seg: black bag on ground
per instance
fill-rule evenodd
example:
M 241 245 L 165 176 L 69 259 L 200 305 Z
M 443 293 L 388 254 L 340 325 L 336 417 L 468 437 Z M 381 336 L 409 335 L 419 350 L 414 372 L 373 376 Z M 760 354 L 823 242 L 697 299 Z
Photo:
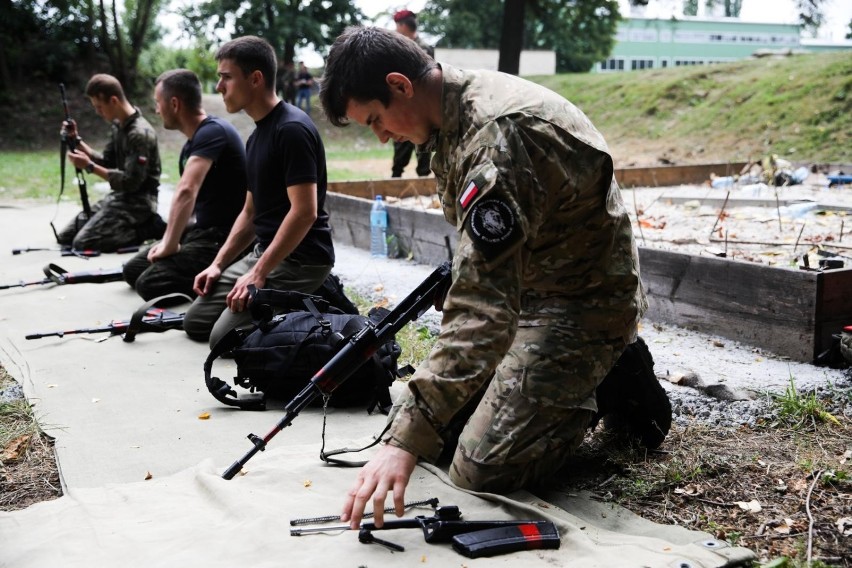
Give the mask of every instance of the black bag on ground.
M 232 330 L 214 346 L 204 366 L 206 384 L 212 395 L 225 404 L 246 409 L 265 409 L 265 396 L 288 401 L 295 397 L 348 340 L 366 326 L 375 324 L 390 312 L 383 308 L 374 308 L 368 316 L 342 313 L 320 297 L 293 292 L 273 290 L 256 290 L 250 306 L 256 323 L 250 328 Z M 386 414 L 391 406 L 389 387 L 401 373 L 396 363 L 402 350 L 395 340 L 390 339 L 334 392 L 327 403 L 333 407 L 350 407 L 364 405 L 370 413 L 376 407 Z M 226 353 L 235 360 L 238 369 L 233 384 L 248 389 L 248 393 L 240 395 L 226 383 L 211 375 L 213 360 Z M 288 310 L 278 315 L 273 315 L 276 310 Z

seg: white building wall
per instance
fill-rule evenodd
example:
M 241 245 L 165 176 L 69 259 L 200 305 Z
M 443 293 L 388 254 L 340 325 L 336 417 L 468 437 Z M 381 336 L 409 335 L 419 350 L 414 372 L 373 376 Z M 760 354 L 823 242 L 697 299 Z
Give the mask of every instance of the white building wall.
M 435 48 L 435 59 L 440 62 L 444 62 L 459 68 L 497 70 L 499 58 L 499 50 L 471 49 L 455 49 Z M 556 71 L 556 56 L 554 51 L 522 51 L 520 59 L 520 67 L 519 74 L 523 76 L 532 75 L 553 75 Z

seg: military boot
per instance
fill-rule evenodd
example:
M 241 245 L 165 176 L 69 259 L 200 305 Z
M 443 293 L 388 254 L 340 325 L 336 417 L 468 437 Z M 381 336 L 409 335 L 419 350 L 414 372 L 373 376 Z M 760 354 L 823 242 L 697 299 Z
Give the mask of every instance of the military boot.
M 628 346 L 624 352 L 596 390 L 598 410 L 590 423 L 593 430 L 602 418 L 607 429 L 614 429 L 623 431 L 632 437 L 638 438 L 646 448 L 655 449 L 661 445 L 670 429 L 672 414 L 671 405 L 666 392 L 659 383 L 654 373 L 654 363 L 653 358 L 644 340 L 638 337 L 636 342 Z

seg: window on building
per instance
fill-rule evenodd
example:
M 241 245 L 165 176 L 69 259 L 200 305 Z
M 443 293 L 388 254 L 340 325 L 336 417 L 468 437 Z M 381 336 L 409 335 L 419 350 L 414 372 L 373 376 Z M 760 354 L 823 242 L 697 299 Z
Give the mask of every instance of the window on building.
M 625 67 L 625 60 L 622 58 L 610 58 L 605 61 L 600 63 L 600 70 L 605 72 L 614 71 L 623 71 Z
M 653 59 L 632 59 L 631 62 L 631 70 L 637 70 L 650 69 L 654 67 L 654 63 Z

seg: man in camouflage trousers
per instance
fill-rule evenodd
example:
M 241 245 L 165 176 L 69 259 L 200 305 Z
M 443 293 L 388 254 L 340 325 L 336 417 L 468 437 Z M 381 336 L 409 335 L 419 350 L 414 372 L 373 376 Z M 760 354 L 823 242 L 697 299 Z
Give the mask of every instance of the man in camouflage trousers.
M 85 212 L 79 213 L 58 235 L 59 244 L 77 250 L 92 249 L 110 253 L 122 247 L 137 245 L 148 239 L 162 237 L 166 224 L 157 213 L 158 190 L 161 167 L 156 134 L 151 125 L 127 99 L 120 83 L 114 76 L 96 73 L 88 82 L 86 92 L 96 113 L 112 125 L 110 139 L 103 153 L 96 152 L 80 138 L 74 121 L 63 122 L 64 135 L 78 140 L 77 150 L 69 151 L 67 156 L 74 166 L 109 182 L 111 191 L 106 197 L 92 205 L 92 217 L 87 219 Z
M 429 57 L 434 58 L 434 48 L 422 40 L 417 33 L 417 25 L 416 14 L 409 10 L 399 10 L 394 14 L 393 18 L 397 32 L 415 42 Z M 405 168 L 409 163 L 415 151 L 415 145 L 410 141 L 393 141 L 394 152 L 392 166 L 392 177 L 401 177 Z M 416 174 L 421 177 L 428 176 L 430 172 L 430 164 L 431 156 L 429 151 L 417 152 Z
M 595 389 L 628 345 L 637 338 L 637 325 L 647 306 L 639 276 L 638 255 L 629 220 L 613 174 L 613 162 L 603 138 L 581 111 L 551 91 L 513 76 L 487 71 L 466 71 L 433 61 L 417 45 L 391 32 L 376 28 L 349 28 L 335 41 L 328 58 L 320 95 L 326 116 L 338 127 L 351 121 L 371 127 L 381 142 L 409 140 L 435 153 L 431 164 L 446 219 L 458 229 L 458 243 L 453 259 L 453 280 L 441 305 L 443 312 L 441 331 L 432 352 L 409 381 L 379 451 L 361 471 L 345 502 L 342 518 L 356 528 L 370 499 L 379 526 L 387 493 L 392 491 L 397 514 L 402 514 L 405 488 L 418 459 L 433 462 L 458 437 L 448 474 L 458 487 L 504 493 L 536 482 L 558 470 L 581 441 L 596 411 Z M 457 437 L 456 423 L 464 427 Z

